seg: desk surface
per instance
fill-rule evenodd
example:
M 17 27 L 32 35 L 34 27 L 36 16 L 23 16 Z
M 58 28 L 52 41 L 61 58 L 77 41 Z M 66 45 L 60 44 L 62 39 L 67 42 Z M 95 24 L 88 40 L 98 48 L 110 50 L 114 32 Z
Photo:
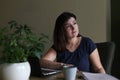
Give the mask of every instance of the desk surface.
M 65 80 L 64 77 L 63 73 L 59 73 L 57 74 L 56 74 L 44 77 L 32 77 L 34 76 L 30 77 L 30 80 Z M 84 80 L 79 78 L 78 78 L 80 74 L 80 72 L 77 72 L 76 80 Z
M 92 73 L 87 73 L 85 72 L 81 74 L 81 72 L 77 72 L 76 79 L 77 80 L 84 80 L 80 78 L 80 75 L 85 74 L 83 75 L 87 76 L 88 79 L 93 80 L 102 80 L 100 79 L 105 80 L 120 80 L 116 78 L 111 75 L 105 74 L 101 74 L 97 73 L 99 74 L 94 73 L 96 74 Z M 65 80 L 63 73 L 61 73 L 63 72 L 56 74 L 44 77 L 32 77 L 34 76 L 30 77 L 30 80 Z

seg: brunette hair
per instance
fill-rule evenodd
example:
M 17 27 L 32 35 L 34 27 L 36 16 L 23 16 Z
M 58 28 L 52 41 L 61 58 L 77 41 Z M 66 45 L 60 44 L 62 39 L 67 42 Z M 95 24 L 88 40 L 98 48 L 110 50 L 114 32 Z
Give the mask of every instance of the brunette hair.
M 64 28 L 66 22 L 72 17 L 74 17 L 76 20 L 76 16 L 72 13 L 68 12 L 64 12 L 58 16 L 56 20 L 54 31 L 53 36 L 54 48 L 59 51 L 62 51 L 66 49 L 66 45 L 68 42 L 66 34 L 65 26 Z

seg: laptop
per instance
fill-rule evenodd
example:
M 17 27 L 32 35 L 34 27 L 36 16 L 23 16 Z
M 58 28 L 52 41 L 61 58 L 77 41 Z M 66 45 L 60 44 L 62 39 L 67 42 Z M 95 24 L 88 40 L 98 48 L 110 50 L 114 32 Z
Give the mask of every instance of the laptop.
M 51 69 L 41 68 L 40 63 L 40 62 L 39 58 L 35 57 L 29 57 L 28 60 L 29 64 L 30 62 L 31 70 L 31 76 L 36 76 L 41 77 L 55 74 L 61 72 L 61 70 L 55 70 Z

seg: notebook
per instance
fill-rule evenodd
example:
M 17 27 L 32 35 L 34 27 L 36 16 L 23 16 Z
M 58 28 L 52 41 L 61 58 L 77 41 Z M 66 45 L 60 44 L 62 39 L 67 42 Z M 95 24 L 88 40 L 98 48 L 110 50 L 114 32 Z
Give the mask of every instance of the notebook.
M 41 68 L 40 64 L 39 60 L 40 62 L 39 58 L 35 57 L 29 57 L 28 60 L 29 64 L 30 62 L 31 70 L 31 76 L 38 76 L 39 77 L 51 75 L 61 72 L 61 70 L 55 70 L 51 69 Z
M 113 76 L 108 74 L 96 73 L 84 72 L 82 72 L 82 74 L 85 80 L 120 80 L 118 79 L 117 78 Z

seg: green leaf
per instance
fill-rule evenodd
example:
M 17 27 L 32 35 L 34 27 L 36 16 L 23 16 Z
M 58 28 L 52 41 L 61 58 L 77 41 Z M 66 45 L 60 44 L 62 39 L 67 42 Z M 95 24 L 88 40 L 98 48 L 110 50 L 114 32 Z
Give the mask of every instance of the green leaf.
M 11 63 L 16 62 L 20 62 L 27 61 L 27 58 L 30 56 L 35 56 L 40 58 L 40 57 L 43 53 L 45 49 L 45 42 L 46 44 L 49 40 L 48 36 L 42 33 L 40 34 L 42 35 L 38 36 L 34 33 L 33 32 L 30 27 L 26 24 L 18 24 L 15 20 L 11 20 L 13 21 L 8 22 L 8 26 L 3 28 L 0 28 L 0 46 L 2 47 L 2 51 L 1 50 L 0 52 L 2 52 L 2 55 L 0 58 L 0 62 L 1 61 L 0 63 L 4 62 L 9 62 Z

